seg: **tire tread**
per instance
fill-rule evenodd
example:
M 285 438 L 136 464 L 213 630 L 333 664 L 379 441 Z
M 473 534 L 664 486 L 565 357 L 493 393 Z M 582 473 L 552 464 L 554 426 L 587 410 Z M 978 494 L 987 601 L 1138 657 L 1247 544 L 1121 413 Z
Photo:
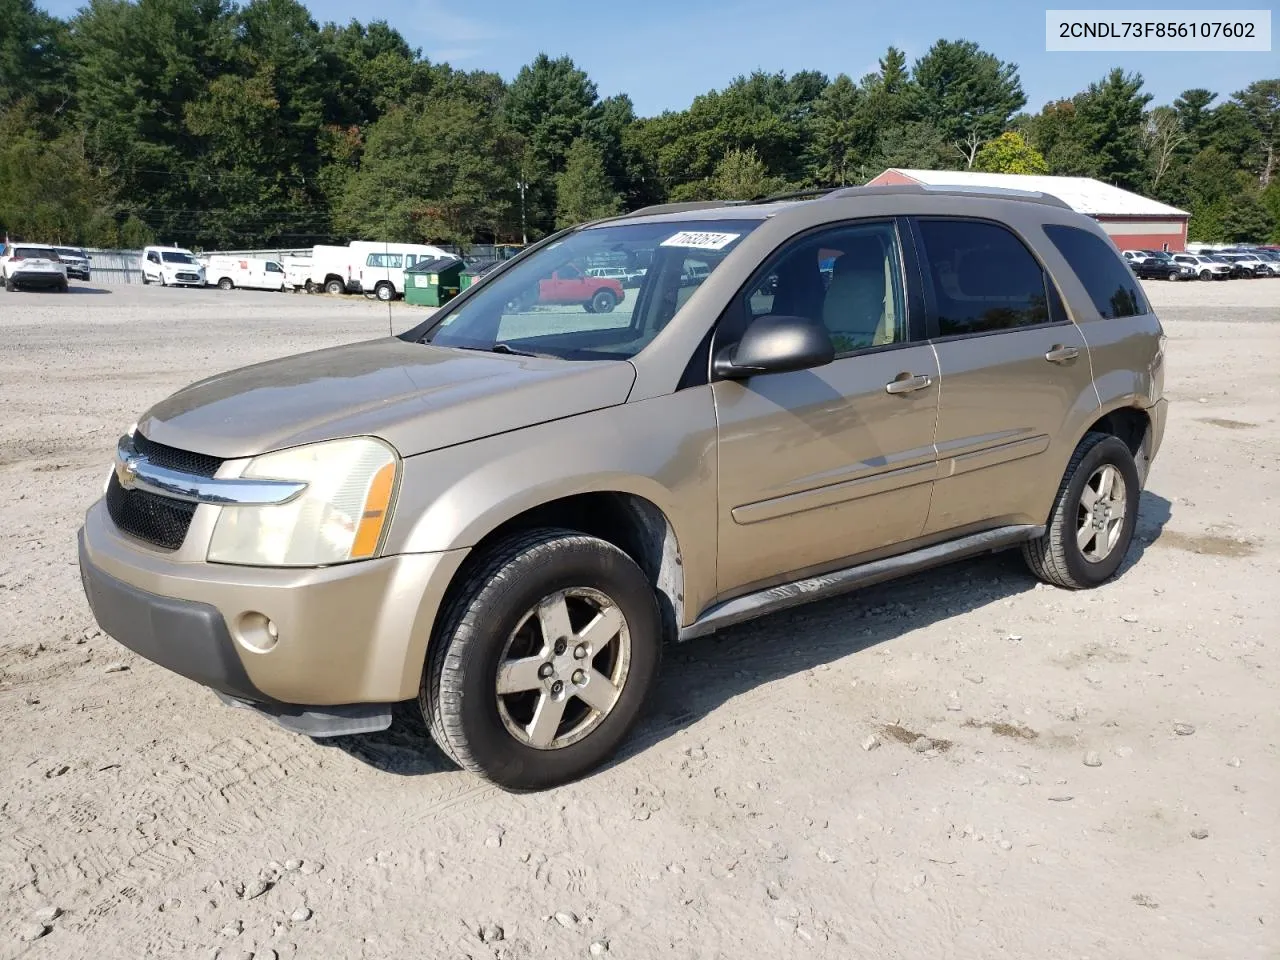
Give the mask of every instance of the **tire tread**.
M 1078 444 L 1067 466 L 1055 497 L 1054 508 L 1044 535 L 1022 544 L 1022 555 L 1034 575 L 1044 582 L 1068 589 L 1084 589 L 1091 585 L 1075 578 L 1070 571 L 1065 554 L 1064 533 L 1070 528 L 1065 515 L 1068 508 L 1067 493 L 1081 462 L 1098 444 L 1112 438 L 1111 434 L 1090 430 Z

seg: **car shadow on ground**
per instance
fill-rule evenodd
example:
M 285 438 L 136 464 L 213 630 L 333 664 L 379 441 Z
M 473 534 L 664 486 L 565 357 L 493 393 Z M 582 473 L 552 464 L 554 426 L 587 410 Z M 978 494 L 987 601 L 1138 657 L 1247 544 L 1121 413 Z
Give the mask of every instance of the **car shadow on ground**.
M 665 650 L 662 674 L 641 719 L 618 753 L 600 769 L 617 765 L 690 726 L 726 702 L 783 677 L 817 668 L 911 632 L 1034 589 L 1037 583 L 1015 549 L 958 562 L 841 596 L 786 610 Z M 392 727 L 381 733 L 316 741 L 340 750 L 383 772 L 411 776 L 456 769 L 428 734 L 415 701 L 395 705 Z M 1117 575 L 1123 577 L 1157 539 L 1171 516 L 1171 503 L 1158 495 L 1144 490 L 1133 543 Z
M 70 295 L 104 295 L 112 293 L 109 289 L 77 285 L 79 284 L 73 281 L 65 292 L 49 288 L 19 288 L 13 293 L 24 295 L 55 295 L 59 296 Z

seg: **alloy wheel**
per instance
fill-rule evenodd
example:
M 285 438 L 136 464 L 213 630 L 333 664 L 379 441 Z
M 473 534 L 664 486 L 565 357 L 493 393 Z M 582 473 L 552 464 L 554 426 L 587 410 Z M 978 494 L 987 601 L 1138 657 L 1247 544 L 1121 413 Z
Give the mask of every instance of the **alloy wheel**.
M 1098 563 L 1110 556 L 1120 539 L 1126 516 L 1126 488 L 1124 479 L 1118 467 L 1108 463 L 1097 468 L 1090 477 L 1081 492 L 1079 507 L 1076 543 L 1083 557 L 1089 562 Z
M 627 680 L 632 654 L 630 628 L 619 606 L 603 592 L 588 587 L 575 587 L 550 594 L 524 614 L 506 642 L 496 676 L 497 707 L 504 726 L 517 741 L 534 749 L 559 750 L 579 741 L 597 729 L 615 707 Z

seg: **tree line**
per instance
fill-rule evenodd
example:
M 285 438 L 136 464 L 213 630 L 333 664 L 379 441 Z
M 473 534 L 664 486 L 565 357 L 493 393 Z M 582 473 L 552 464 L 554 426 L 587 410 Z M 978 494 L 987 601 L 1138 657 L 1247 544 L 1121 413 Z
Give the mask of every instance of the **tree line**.
M 805 187 L 862 184 L 887 167 L 952 168 L 1094 177 L 1192 211 L 1192 240 L 1280 242 L 1280 80 L 1266 79 L 1229 93 L 1196 86 L 1166 105 L 1154 105 L 1139 75 L 1115 68 L 1083 90 L 1029 113 L 1017 68 L 966 40 L 939 40 L 913 63 L 892 46 L 867 76 L 754 72 L 695 98 L 687 109 L 639 118 L 627 94 L 601 98 L 593 81 L 568 57 L 539 56 L 508 82 L 495 73 L 432 63 L 384 21 L 318 24 L 297 0 L 93 0 L 69 21 L 53 17 L 28 0 L 0 0 L 0 229 L 16 236 L 87 245 L 136 247 L 155 239 L 203 249 L 259 246 L 297 247 L 360 238 L 459 243 L 532 240 L 563 225 L 667 200 L 748 199 Z

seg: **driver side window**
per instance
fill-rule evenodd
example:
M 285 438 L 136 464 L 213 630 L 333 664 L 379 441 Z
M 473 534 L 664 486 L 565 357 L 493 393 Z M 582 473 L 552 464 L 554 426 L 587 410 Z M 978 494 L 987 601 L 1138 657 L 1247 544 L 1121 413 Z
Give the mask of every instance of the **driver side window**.
M 909 339 L 905 308 L 905 293 L 900 245 L 895 224 L 880 222 L 845 226 L 810 235 L 793 242 L 772 267 L 746 295 L 747 322 L 765 314 L 802 316 L 821 321 L 832 337 L 837 357 L 869 348 L 904 342 Z

